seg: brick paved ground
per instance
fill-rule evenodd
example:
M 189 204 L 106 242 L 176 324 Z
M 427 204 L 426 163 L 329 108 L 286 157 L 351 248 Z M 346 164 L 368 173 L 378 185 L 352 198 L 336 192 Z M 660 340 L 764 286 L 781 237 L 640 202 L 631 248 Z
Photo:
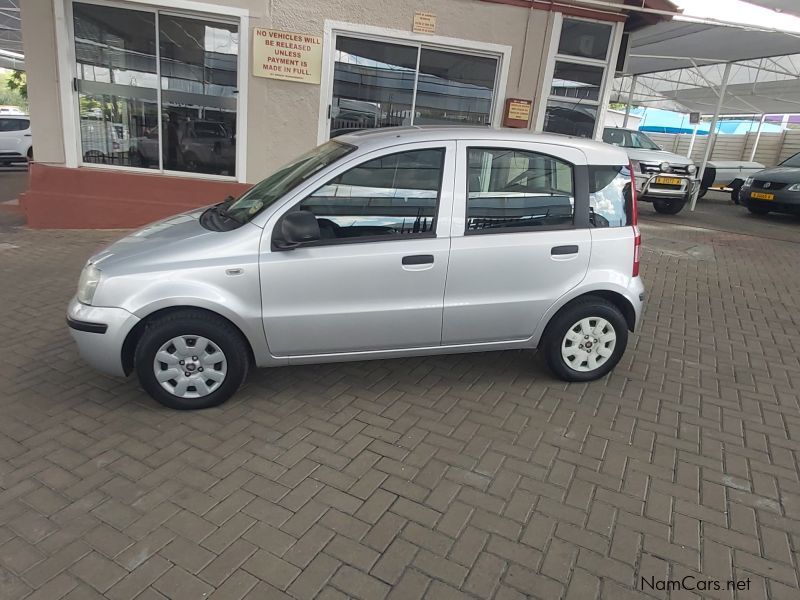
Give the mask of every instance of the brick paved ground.
M 514 352 L 286 368 L 255 373 L 233 402 L 219 409 L 189 414 L 164 410 L 145 397 L 135 383 L 99 376 L 80 363 L 62 320 L 84 258 L 114 232 L 33 232 L 0 226 L 0 319 L 0 599 L 153 599 L 404 598 L 640 598 L 640 578 L 750 579 L 752 588 L 735 598 L 797 598 L 800 539 L 800 360 L 800 321 L 796 309 L 800 286 L 800 219 L 755 219 L 734 206 L 704 205 L 697 214 L 662 218 L 644 206 L 644 275 L 650 296 L 645 321 L 613 376 L 590 385 L 565 385 L 552 379 L 529 353 Z M 712 592 L 708 598 L 732 598 L 729 592 Z M 697 598 L 692 593 L 672 593 L 672 598 Z M 723 231 L 695 228 L 705 223 Z

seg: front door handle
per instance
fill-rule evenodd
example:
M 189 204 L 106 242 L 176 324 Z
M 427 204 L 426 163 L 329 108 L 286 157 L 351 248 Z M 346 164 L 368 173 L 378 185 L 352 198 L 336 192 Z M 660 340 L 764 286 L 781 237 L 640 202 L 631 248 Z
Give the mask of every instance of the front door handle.
M 577 254 L 579 250 L 579 245 L 563 245 L 561 246 L 556 246 L 551 248 L 551 255 L 554 256 L 566 255 L 573 254 Z
M 418 265 L 433 264 L 434 260 L 434 256 L 430 254 L 423 254 L 419 255 L 412 255 L 406 256 L 402 258 L 402 263 L 404 266 L 409 265 Z

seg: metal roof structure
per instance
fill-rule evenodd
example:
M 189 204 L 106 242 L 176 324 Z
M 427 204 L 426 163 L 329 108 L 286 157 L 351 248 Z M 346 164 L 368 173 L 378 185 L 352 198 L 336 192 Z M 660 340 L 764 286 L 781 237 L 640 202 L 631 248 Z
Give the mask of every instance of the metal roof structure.
M 21 69 L 24 68 L 21 29 L 20 0 L 0 0 L 0 67 Z

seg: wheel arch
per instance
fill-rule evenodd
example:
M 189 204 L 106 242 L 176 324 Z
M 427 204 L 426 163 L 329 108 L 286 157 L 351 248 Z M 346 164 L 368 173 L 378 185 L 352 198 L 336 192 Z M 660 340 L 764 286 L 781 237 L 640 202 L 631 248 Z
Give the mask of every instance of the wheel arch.
M 551 310 L 544 323 L 539 338 L 539 342 L 546 336 L 548 328 L 560 313 L 577 301 L 583 300 L 588 298 L 595 297 L 605 300 L 616 306 L 620 311 L 625 319 L 629 331 L 634 331 L 636 324 L 636 312 L 632 303 L 621 293 L 613 290 L 605 289 L 595 289 L 585 291 L 574 296 L 570 297 L 558 305 L 555 309 Z
M 255 354 L 252 342 L 239 325 L 219 312 L 208 308 L 190 305 L 178 305 L 161 308 L 153 311 L 140 319 L 127 335 L 123 343 L 121 351 L 121 361 L 125 375 L 130 375 L 134 369 L 134 357 L 137 345 L 147 325 L 154 320 L 170 314 L 186 311 L 195 311 L 213 315 L 224 320 L 238 331 L 245 343 L 248 350 L 251 365 L 255 363 Z

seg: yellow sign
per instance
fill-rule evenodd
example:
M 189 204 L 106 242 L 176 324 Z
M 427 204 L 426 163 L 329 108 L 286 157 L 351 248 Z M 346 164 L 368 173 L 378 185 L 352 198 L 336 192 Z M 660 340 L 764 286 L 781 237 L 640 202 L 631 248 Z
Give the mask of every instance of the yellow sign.
M 507 115 L 509 119 L 526 121 L 530 121 L 531 103 L 527 102 L 520 102 L 510 101 L 508 108 L 508 113 Z
M 412 31 L 418 33 L 434 34 L 436 30 L 436 15 L 428 12 L 414 12 L 413 28 Z
M 253 37 L 253 75 L 262 77 L 316 84 L 320 84 L 321 76 L 322 50 L 322 38 L 318 36 L 272 30 L 260 28 L 254 28 Z

